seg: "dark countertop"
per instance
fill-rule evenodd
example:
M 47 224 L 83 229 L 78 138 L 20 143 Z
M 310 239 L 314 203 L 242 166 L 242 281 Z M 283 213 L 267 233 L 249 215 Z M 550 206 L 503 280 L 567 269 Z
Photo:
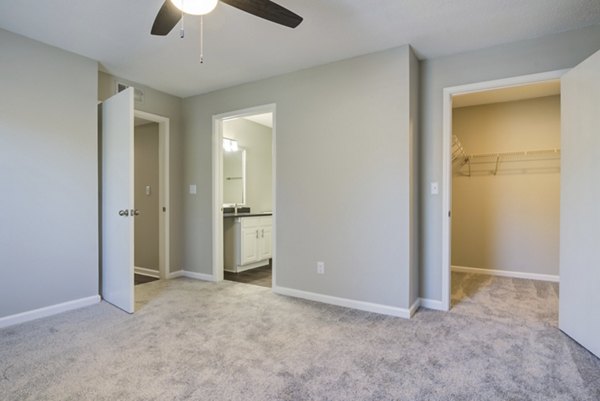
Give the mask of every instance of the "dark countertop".
M 224 213 L 223 216 L 225 218 L 237 218 L 250 217 L 267 216 L 271 216 L 272 214 L 271 212 L 267 212 L 259 213 L 252 212 L 248 213 Z

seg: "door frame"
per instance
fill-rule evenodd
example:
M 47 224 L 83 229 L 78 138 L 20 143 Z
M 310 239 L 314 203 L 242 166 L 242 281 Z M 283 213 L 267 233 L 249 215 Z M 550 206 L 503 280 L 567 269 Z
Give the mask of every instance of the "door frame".
M 212 187 L 213 197 L 212 201 L 213 217 L 212 231 L 213 253 L 212 280 L 218 282 L 224 280 L 223 233 L 223 215 L 222 211 L 223 201 L 223 159 L 222 155 L 223 127 L 223 121 L 230 119 L 237 118 L 259 114 L 272 113 L 272 168 L 272 217 L 273 221 L 272 234 L 272 283 L 275 283 L 276 271 L 276 164 L 276 104 L 272 103 L 233 111 L 212 116 L 213 135 L 212 148 Z
M 168 279 L 170 275 L 170 195 L 170 169 L 169 154 L 170 132 L 170 119 L 166 117 L 138 110 L 134 110 L 134 116 L 151 122 L 158 123 L 159 137 L 159 205 L 164 210 L 163 214 L 159 212 L 159 273 L 160 279 Z
M 522 86 L 545 81 L 560 79 L 569 69 L 551 71 L 480 82 L 443 88 L 443 122 L 442 163 L 442 178 L 441 193 L 442 197 L 440 219 L 441 217 L 442 234 L 441 283 L 442 287 L 441 300 L 441 310 L 449 311 L 451 306 L 451 215 L 452 183 L 452 162 L 451 158 L 452 136 L 452 100 L 453 96 L 510 87 Z

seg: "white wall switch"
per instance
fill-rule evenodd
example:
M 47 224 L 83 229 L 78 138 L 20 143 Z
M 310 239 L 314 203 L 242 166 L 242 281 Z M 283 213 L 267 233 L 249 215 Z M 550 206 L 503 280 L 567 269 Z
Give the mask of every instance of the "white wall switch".
M 439 186 L 438 182 L 432 182 L 430 185 L 430 191 L 432 195 L 438 195 L 439 193 Z
M 323 274 L 325 273 L 324 269 L 325 270 L 324 262 L 319 261 L 318 263 L 317 261 L 317 273 L 319 274 Z
M 192 194 L 196 194 L 197 192 L 197 186 L 195 184 L 191 184 L 190 186 L 189 184 L 189 193 Z
M 151 195 L 151 186 L 149 185 L 148 184 L 145 188 L 145 193 L 147 196 Z

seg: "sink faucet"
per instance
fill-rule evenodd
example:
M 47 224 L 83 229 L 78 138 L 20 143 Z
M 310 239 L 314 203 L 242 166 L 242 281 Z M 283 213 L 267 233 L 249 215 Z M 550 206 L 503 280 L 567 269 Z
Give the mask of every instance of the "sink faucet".
M 236 203 L 234 203 L 234 214 L 237 214 L 238 212 L 238 204 Z

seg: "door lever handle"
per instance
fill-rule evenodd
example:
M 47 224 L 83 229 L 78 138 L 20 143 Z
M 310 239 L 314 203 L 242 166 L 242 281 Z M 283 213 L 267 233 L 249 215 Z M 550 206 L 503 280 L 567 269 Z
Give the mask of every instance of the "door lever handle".
M 119 216 L 129 216 L 129 211 L 127 210 L 121 210 L 118 212 Z
M 131 209 L 131 216 L 136 216 L 140 215 L 140 213 L 138 209 Z

